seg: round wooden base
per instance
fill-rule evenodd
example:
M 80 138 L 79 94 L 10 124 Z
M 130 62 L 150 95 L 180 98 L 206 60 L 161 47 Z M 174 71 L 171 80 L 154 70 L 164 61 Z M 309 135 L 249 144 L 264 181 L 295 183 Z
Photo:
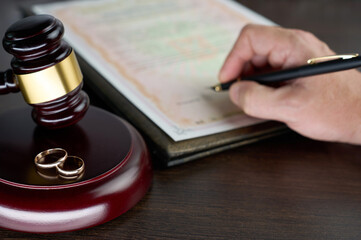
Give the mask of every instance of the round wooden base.
M 134 206 L 145 194 L 151 185 L 152 171 L 149 153 L 142 138 L 136 130 L 128 123 L 116 116 L 98 108 L 91 106 L 83 119 L 75 125 L 64 129 L 54 130 L 47 130 L 37 126 L 31 119 L 30 109 L 23 109 L 13 110 L 0 115 L 0 227 L 19 231 L 41 233 L 61 232 L 81 229 L 104 223 L 122 214 Z M 38 172 L 34 163 L 34 157 L 40 152 L 52 148 L 63 148 L 71 155 L 75 155 L 82 158 L 85 163 L 85 173 L 77 179 L 65 180 L 55 175 L 44 175 Z

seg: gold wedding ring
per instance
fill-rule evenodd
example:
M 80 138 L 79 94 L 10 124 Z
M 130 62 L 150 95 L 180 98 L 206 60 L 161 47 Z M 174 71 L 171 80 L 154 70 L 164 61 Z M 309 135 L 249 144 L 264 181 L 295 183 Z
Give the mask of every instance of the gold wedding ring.
M 36 166 L 40 175 L 44 177 L 44 175 L 49 179 L 51 179 L 47 177 L 54 177 L 52 176 L 47 176 L 43 170 L 55 169 L 58 176 L 64 179 L 76 179 L 82 176 L 84 171 L 85 167 L 84 161 L 79 157 L 75 156 L 68 156 L 67 151 L 61 148 L 54 148 L 50 149 L 44 151 L 37 154 L 34 160 Z
M 61 177 L 66 178 L 71 178 L 79 176 L 84 170 L 84 161 L 80 158 L 76 156 L 68 156 L 68 158 L 63 162 L 56 166 L 57 171 Z
M 53 149 L 49 149 L 42 152 L 37 155 L 34 160 L 35 164 L 36 165 L 38 169 L 48 169 L 56 167 L 58 165 L 66 160 L 68 156 L 68 154 L 64 149 L 60 148 L 55 148 Z

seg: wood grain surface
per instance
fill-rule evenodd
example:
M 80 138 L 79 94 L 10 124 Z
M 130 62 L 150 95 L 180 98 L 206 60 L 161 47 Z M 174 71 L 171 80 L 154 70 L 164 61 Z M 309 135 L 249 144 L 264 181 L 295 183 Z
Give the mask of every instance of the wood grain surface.
M 136 206 L 125 214 L 103 225 L 75 232 L 47 235 L 27 234 L 0 229 L 0 239 L 230 239 L 361 239 L 361 147 L 344 144 L 313 141 L 292 133 L 214 155 L 180 166 L 163 170 L 156 170 L 151 190 Z M 309 30 L 326 42 L 338 53 L 361 52 L 361 13 L 361 0 L 246 0 L 240 2 L 282 26 Z M 7 26 L 22 15 L 16 7 L 29 1 L 4 0 L 0 2 L 0 35 L 2 36 Z M 0 96 L 0 113 L 6 108 L 16 107 L 24 104 L 18 95 Z M 0 54 L 1 68 L 7 68 L 10 57 L 1 49 Z

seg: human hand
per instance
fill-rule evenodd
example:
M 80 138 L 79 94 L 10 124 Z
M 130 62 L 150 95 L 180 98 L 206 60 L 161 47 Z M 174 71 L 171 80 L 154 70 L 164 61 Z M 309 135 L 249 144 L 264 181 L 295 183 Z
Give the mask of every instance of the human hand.
M 349 70 L 340 72 L 296 79 L 289 82 L 281 87 L 275 88 L 248 81 L 243 81 L 233 84 L 229 91 L 231 100 L 247 114 L 254 117 L 285 122 L 292 129 L 307 137 L 320 140 L 348 142 L 349 143 L 361 144 L 361 73 L 356 70 Z M 233 48 L 229 54 L 219 74 L 219 80 L 223 83 L 241 76 L 247 75 L 267 69 L 284 69 L 304 65 L 308 59 L 323 56 L 335 54 L 327 45 L 308 32 L 298 30 L 256 25 L 247 25 L 243 29 Z

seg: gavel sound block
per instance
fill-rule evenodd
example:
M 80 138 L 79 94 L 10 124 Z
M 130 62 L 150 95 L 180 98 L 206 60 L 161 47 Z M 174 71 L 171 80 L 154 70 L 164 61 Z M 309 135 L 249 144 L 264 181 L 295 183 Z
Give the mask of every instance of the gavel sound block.
M 89 105 L 89 99 L 86 93 L 81 90 L 83 82 L 81 73 L 73 50 L 62 38 L 65 29 L 60 21 L 49 15 L 40 15 L 24 18 L 9 27 L 3 40 L 3 47 L 14 56 L 11 69 L 1 73 L 0 84 L 0 94 L 4 94 L 21 91 L 25 100 L 32 108 L 10 110 L 0 115 L 0 227 L 20 231 L 42 233 L 61 232 L 86 228 L 106 222 L 126 212 L 138 202 L 147 192 L 151 184 L 152 168 L 147 148 L 141 136 L 130 124 L 118 117 L 101 109 Z M 56 175 L 50 177 L 40 174 L 34 163 L 35 156 L 43 150 L 61 148 L 83 159 L 85 166 L 84 174 L 75 179 L 63 179 Z

